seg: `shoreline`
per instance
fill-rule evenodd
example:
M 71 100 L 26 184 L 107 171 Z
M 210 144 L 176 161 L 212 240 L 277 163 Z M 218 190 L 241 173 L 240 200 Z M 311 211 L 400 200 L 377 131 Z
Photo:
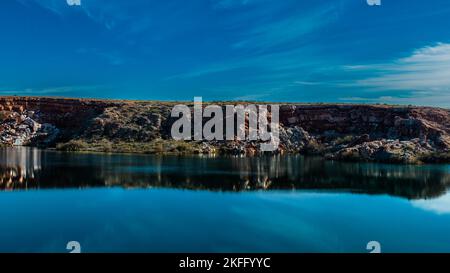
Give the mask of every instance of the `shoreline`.
M 119 156 L 123 155 L 128 156 L 144 156 L 171 157 L 190 158 L 188 157 L 223 158 L 253 158 L 276 157 L 288 157 L 295 156 L 293 157 L 313 158 L 318 159 L 323 161 L 345 163 L 378 164 L 383 164 L 395 166 L 429 166 L 450 165 L 450 160 L 436 161 L 419 161 L 412 163 L 377 161 L 372 161 L 345 159 L 331 159 L 322 155 L 291 153 L 263 153 L 250 155 L 242 154 L 237 154 L 215 153 L 210 154 L 194 152 L 189 153 L 187 152 L 148 152 L 136 151 L 132 152 L 128 151 L 105 151 L 89 149 L 85 150 L 63 150 L 55 148 L 49 148 L 33 146 L 10 146 L 0 145 L 0 148 L 12 148 L 10 149 L 21 148 L 36 149 L 47 152 L 52 152 L 73 154 L 112 155 Z M 449 154 L 445 153 L 448 159 Z
M 64 151 L 87 151 L 113 153 L 170 154 L 174 155 L 191 154 L 225 154 L 248 156 L 257 156 L 263 153 L 259 149 L 259 142 L 246 140 L 222 141 L 176 141 L 171 138 L 170 129 L 175 120 L 170 115 L 172 107 L 181 102 L 173 101 L 151 101 L 51 98 L 47 97 L 20 97 L 2 96 L 0 100 L 0 144 L 9 146 L 18 145 L 51 148 Z M 407 164 L 434 163 L 450 163 L 450 110 L 436 107 L 359 104 L 305 103 L 282 103 L 280 107 L 280 144 L 273 154 L 293 154 L 321 156 L 327 159 L 339 161 L 396 163 Z M 214 103 L 221 105 L 240 102 L 203 102 L 204 106 Z

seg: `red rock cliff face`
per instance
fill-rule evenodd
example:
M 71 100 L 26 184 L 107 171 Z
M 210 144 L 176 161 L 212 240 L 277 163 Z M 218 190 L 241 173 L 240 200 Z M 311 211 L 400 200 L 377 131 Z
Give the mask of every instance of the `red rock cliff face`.
M 444 109 L 425 107 L 413 107 L 373 105 L 289 105 L 281 107 L 280 122 L 288 127 L 295 126 L 300 126 L 311 134 L 327 134 L 355 135 L 368 134 L 372 138 L 406 139 L 419 138 L 424 141 L 433 140 L 436 145 L 440 145 L 444 148 L 450 147 L 450 112 L 448 109 Z
M 62 128 L 80 126 L 86 123 L 86 120 L 103 112 L 105 108 L 115 105 L 119 105 L 119 102 L 96 100 L 75 99 L 53 98 L 25 97 L 0 97 L 0 111 L 13 111 L 21 113 L 24 111 L 34 111 L 40 114 L 40 118 L 42 122 L 50 123 Z
M 373 105 L 289 104 L 280 106 L 280 121 L 282 126 L 280 150 L 301 152 L 305 150 L 331 154 L 331 158 L 365 157 L 368 161 L 375 157 L 385 156 L 385 152 L 400 150 L 404 152 L 402 156 L 408 158 L 412 155 L 432 151 L 447 152 L 450 148 L 450 110 L 439 108 Z M 125 101 L 28 97 L 0 97 L 0 110 L 3 120 L 0 129 L 0 137 L 10 142 L 26 143 L 38 135 L 44 138 L 57 133 L 59 137 L 50 139 L 55 143 L 82 138 L 89 142 L 102 139 L 113 142 L 121 141 L 132 142 L 148 142 L 160 138 L 168 138 L 173 120 L 169 118 L 171 108 L 176 103 L 148 101 Z M 211 143 L 229 149 L 233 145 L 241 145 L 240 151 L 247 151 L 253 144 L 244 141 L 240 143 Z M 18 142 L 16 137 L 22 137 Z

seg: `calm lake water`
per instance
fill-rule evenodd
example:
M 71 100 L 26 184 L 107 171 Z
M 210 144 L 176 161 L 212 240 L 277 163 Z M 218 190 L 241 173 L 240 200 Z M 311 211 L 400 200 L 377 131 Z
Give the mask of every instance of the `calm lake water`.
M 450 252 L 450 195 L 446 192 L 450 185 L 450 165 L 432 165 L 414 166 L 334 162 L 298 156 L 279 156 L 254 158 L 232 157 L 191 157 L 65 153 L 25 148 L 1 148 L 0 154 L 0 252 L 68 252 L 65 245 L 70 241 L 79 241 L 83 252 L 368 252 L 365 247 L 369 241 L 379 241 L 382 252 Z

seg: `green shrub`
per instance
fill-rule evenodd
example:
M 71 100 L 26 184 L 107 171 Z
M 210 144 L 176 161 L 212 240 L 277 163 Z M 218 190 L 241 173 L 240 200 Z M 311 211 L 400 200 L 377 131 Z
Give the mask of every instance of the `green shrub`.
M 337 138 L 335 141 L 336 146 L 337 145 L 349 143 L 352 141 L 353 141 L 354 137 L 352 135 L 348 135 L 346 136 Z
M 427 163 L 446 163 L 446 164 L 450 163 L 450 152 L 448 151 L 445 151 L 441 152 L 435 152 L 424 154 L 419 158 L 420 160 L 421 161 Z
M 325 149 L 324 145 L 321 144 L 314 140 L 315 141 L 310 141 L 303 149 L 305 154 L 312 155 L 322 155 Z
M 65 143 L 61 143 L 56 146 L 57 150 L 66 151 L 79 151 L 86 150 L 89 146 L 87 143 L 81 140 L 70 140 L 69 142 Z

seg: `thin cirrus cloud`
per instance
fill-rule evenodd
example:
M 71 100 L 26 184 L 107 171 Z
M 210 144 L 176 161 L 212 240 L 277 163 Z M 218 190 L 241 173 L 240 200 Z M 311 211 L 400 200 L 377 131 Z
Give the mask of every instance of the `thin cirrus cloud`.
M 355 81 L 356 86 L 372 88 L 376 90 L 403 90 L 426 91 L 450 91 L 450 44 L 439 43 L 433 46 L 428 46 L 414 51 L 412 55 L 407 57 L 396 60 L 389 64 L 385 64 L 350 67 L 350 70 L 371 71 L 375 76 Z
M 300 41 L 306 35 L 310 34 L 333 21 L 335 13 L 335 7 L 331 5 L 326 8 L 321 8 L 313 12 L 310 12 L 306 14 L 301 14 L 263 25 L 256 26 L 243 34 L 243 40 L 237 42 L 232 45 L 232 47 L 237 49 L 244 48 L 257 49 L 261 50 L 273 48 L 273 47 L 285 45 L 291 42 Z
M 0 88 L 0 94 L 3 95 L 40 95 L 38 96 L 45 95 L 54 96 L 67 95 L 71 95 L 75 91 L 88 94 L 94 93 L 97 89 L 107 89 L 107 86 L 95 85 L 75 86 L 63 86 L 43 88 L 32 88 L 18 89 L 4 88 Z
M 81 6 L 69 6 L 66 0 L 14 0 L 18 2 L 1 11 L 5 14 L 17 12 L 17 16 L 1 16 L 5 27 L 2 59 L 10 68 L 3 71 L 11 77 L 4 77 L 1 84 L 20 91 L 25 87 L 40 87 L 44 83 L 51 85 L 67 85 L 106 84 L 115 87 L 118 95 L 124 87 L 129 89 L 130 96 L 145 98 L 168 96 L 169 91 L 181 96 L 204 92 L 212 98 L 255 98 L 284 101 L 318 101 L 377 102 L 450 106 L 450 43 L 445 43 L 450 33 L 445 27 L 447 8 L 437 13 L 423 3 L 400 0 L 377 9 L 353 0 L 282 1 L 262 0 L 199 0 L 181 1 L 135 0 L 131 1 L 113 0 L 81 0 Z M 54 71 L 70 65 L 71 75 L 61 75 L 55 81 Z M 15 44 L 19 41 L 26 50 L 24 55 Z M 420 21 L 429 15 L 433 13 L 433 20 Z M 22 12 L 26 10 L 27 20 L 21 20 Z M 10 71 L 23 71 L 19 77 Z M 387 18 L 396 18 L 395 25 Z M 28 26 L 35 22 L 36 30 Z
M 69 5 L 66 0 L 16 0 L 21 4 L 28 7 L 32 4 L 36 4 L 44 9 L 45 9 L 62 18 L 71 12 L 75 10 L 82 12 L 86 16 L 94 22 L 105 27 L 107 29 L 111 30 L 116 26 L 122 24 L 132 22 L 134 18 L 128 13 L 125 11 L 134 5 L 128 1 L 88 0 L 80 0 L 80 5 Z
M 372 94 L 383 91 L 390 91 L 392 95 L 367 98 L 363 96 L 344 97 L 339 99 L 346 101 L 359 101 L 397 103 L 406 104 L 421 104 L 434 105 L 446 107 L 450 107 L 450 44 L 444 43 L 439 43 L 414 50 L 410 56 L 397 59 L 389 63 L 344 66 L 343 70 L 347 73 L 358 75 L 364 74 L 366 76 L 355 79 L 338 83 L 336 85 L 342 87 L 353 87 L 362 89 L 367 94 Z
M 312 59 L 316 53 L 311 44 L 314 34 L 322 28 L 332 23 L 338 19 L 337 5 L 329 5 L 325 7 L 320 7 L 313 10 L 293 13 L 289 16 L 257 24 L 249 25 L 248 20 L 253 17 L 248 14 L 238 16 L 229 22 L 235 28 L 241 29 L 237 38 L 228 45 L 229 49 L 234 50 L 240 56 L 236 58 L 229 58 L 224 61 L 211 63 L 193 68 L 189 68 L 189 71 L 166 77 L 165 80 L 170 80 L 184 78 L 192 78 L 208 76 L 209 74 L 226 73 L 234 70 L 243 69 L 252 69 L 265 70 L 268 74 L 264 76 L 268 78 L 279 77 L 279 73 L 290 73 L 295 72 L 299 73 L 299 69 L 306 69 L 307 66 L 323 63 L 320 58 Z M 240 5 L 248 5 L 263 1 L 218 1 L 220 7 L 228 7 Z M 267 6 L 258 10 L 256 7 L 251 13 L 266 13 Z

